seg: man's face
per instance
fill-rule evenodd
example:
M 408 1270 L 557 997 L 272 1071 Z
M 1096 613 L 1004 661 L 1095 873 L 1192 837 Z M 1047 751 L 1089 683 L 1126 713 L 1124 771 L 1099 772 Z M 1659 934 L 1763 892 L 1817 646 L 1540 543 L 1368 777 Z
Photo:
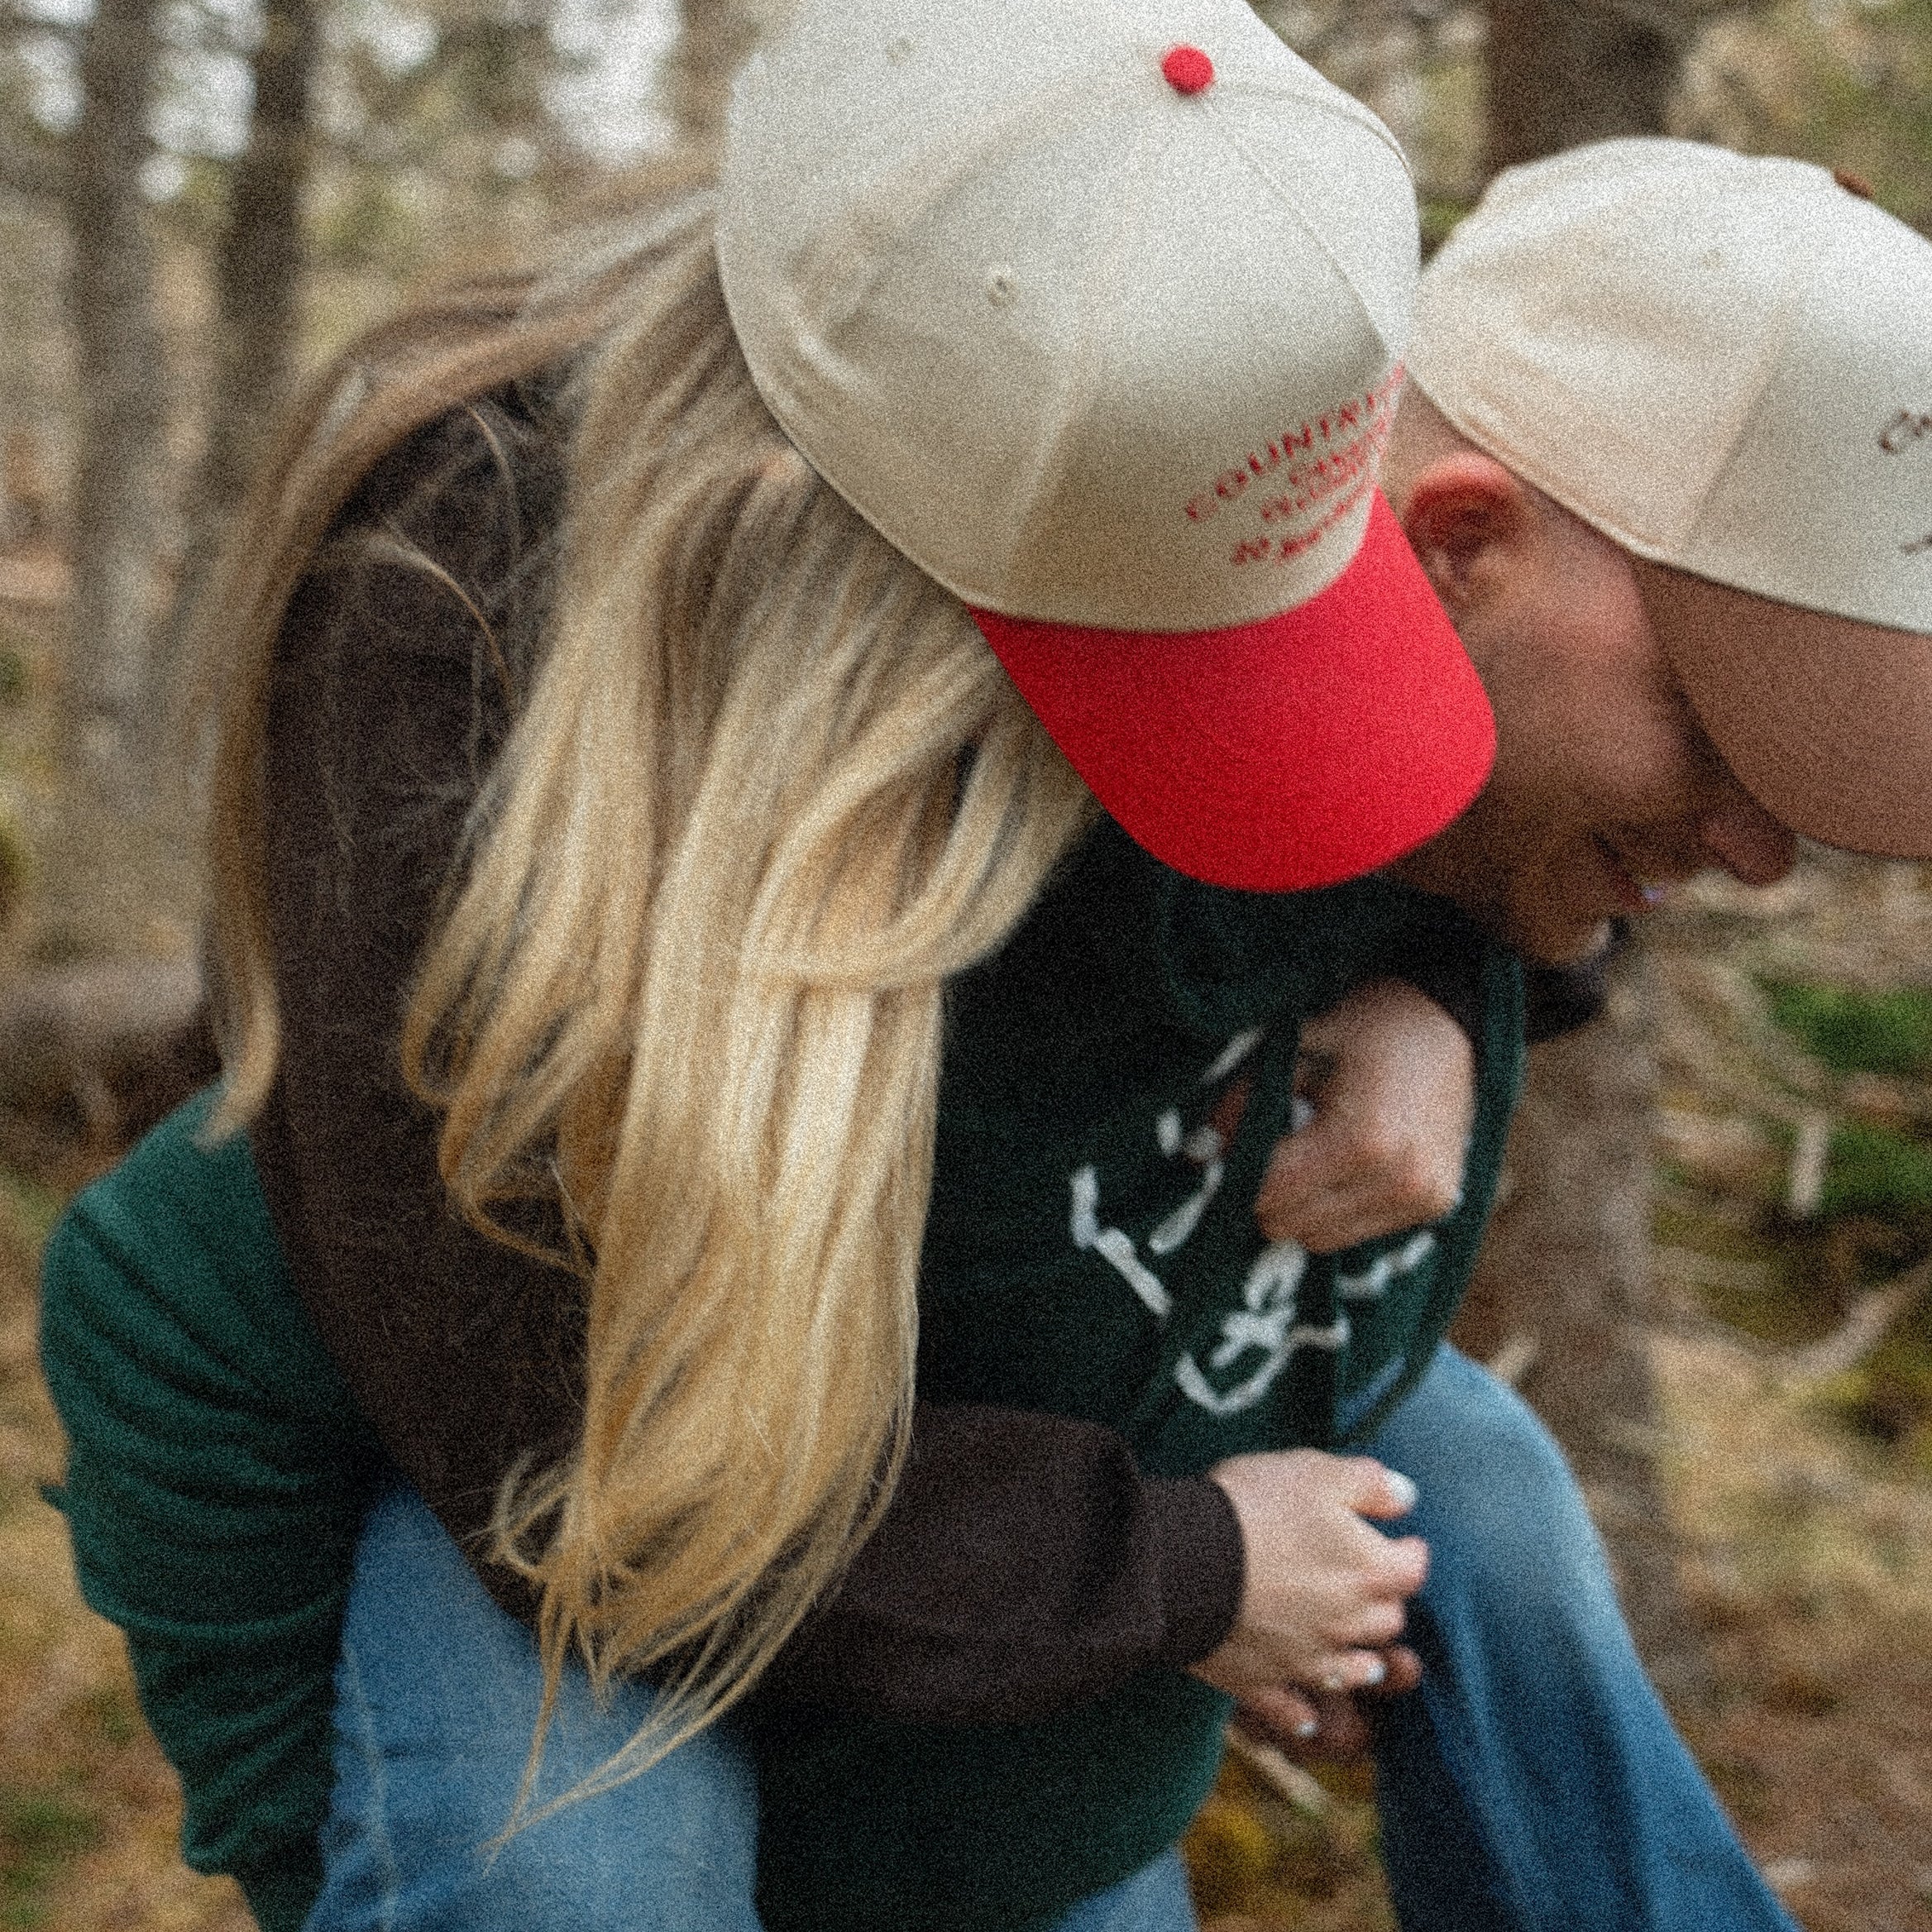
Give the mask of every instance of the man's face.
M 1524 492 L 1490 523 L 1480 502 L 1410 531 L 1482 677 L 1496 713 L 1499 754 L 1489 786 L 1462 818 L 1393 869 L 1412 882 L 1456 900 L 1528 956 L 1554 963 L 1585 956 L 1601 942 L 1608 918 L 1644 911 L 1666 886 L 1715 865 L 1756 886 L 1781 878 L 1793 862 L 1793 834 L 1743 791 L 1700 725 L 1669 669 L 1670 600 L 1644 593 L 1644 571 L 1609 541 L 1533 492 Z

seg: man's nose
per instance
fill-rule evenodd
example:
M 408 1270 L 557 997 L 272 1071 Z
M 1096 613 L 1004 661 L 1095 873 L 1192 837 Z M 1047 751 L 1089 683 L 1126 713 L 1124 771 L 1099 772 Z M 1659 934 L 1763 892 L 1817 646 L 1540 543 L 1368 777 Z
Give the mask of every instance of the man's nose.
M 1776 883 L 1790 872 L 1796 859 L 1796 837 L 1791 830 L 1734 783 L 1726 799 L 1701 819 L 1699 828 L 1703 849 L 1710 859 L 1748 886 L 1763 887 Z

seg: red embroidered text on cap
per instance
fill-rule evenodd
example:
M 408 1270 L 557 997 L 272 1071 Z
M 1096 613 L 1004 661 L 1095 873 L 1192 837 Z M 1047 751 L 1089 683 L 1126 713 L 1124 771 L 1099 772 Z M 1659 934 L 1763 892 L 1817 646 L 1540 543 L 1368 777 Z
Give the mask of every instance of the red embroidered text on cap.
M 1165 79 L 1183 95 L 1197 93 L 1206 88 L 1214 79 L 1214 67 L 1209 56 L 1198 47 L 1184 45 L 1173 48 L 1164 57 L 1161 69 Z

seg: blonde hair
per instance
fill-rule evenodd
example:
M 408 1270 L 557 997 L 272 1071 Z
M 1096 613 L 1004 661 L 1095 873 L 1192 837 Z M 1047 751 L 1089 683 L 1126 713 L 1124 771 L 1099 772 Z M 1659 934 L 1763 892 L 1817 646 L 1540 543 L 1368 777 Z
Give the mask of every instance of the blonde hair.
M 244 527 L 220 616 L 233 632 L 211 819 L 229 1126 L 261 1106 L 279 1050 L 264 911 L 261 759 L 266 669 L 283 605 L 349 487 L 380 450 L 454 401 L 581 344 L 562 577 L 533 686 L 472 814 L 466 855 L 410 997 L 401 1048 L 410 1083 L 442 1110 L 441 1172 L 465 1214 L 504 1239 L 503 1205 L 540 1193 L 559 1201 L 589 1304 L 585 1430 L 572 1456 L 505 1486 L 496 1552 L 539 1586 L 546 1695 L 522 1809 L 562 1668 L 574 1652 L 600 1687 L 615 1673 L 655 1672 L 664 1687 L 650 1726 L 581 1791 L 644 1770 L 743 1695 L 872 1528 L 902 1457 L 913 1378 L 917 1267 L 930 1187 L 945 980 L 1002 942 L 1097 809 L 1001 672 L 964 610 L 872 531 L 784 441 L 758 396 L 729 328 L 715 275 L 707 191 L 687 185 L 659 198 L 619 249 L 562 281 L 431 310 L 374 346 L 390 359 L 309 409 Z

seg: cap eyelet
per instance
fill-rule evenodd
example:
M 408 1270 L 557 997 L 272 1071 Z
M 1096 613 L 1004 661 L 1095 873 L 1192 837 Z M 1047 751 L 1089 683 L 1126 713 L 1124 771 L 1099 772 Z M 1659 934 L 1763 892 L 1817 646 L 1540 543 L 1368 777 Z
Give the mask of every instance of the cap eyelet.
M 1188 96 L 1206 90 L 1216 77 L 1212 60 L 1203 49 L 1189 45 L 1179 45 L 1169 50 L 1161 63 L 1161 72 L 1167 81 L 1177 92 Z

